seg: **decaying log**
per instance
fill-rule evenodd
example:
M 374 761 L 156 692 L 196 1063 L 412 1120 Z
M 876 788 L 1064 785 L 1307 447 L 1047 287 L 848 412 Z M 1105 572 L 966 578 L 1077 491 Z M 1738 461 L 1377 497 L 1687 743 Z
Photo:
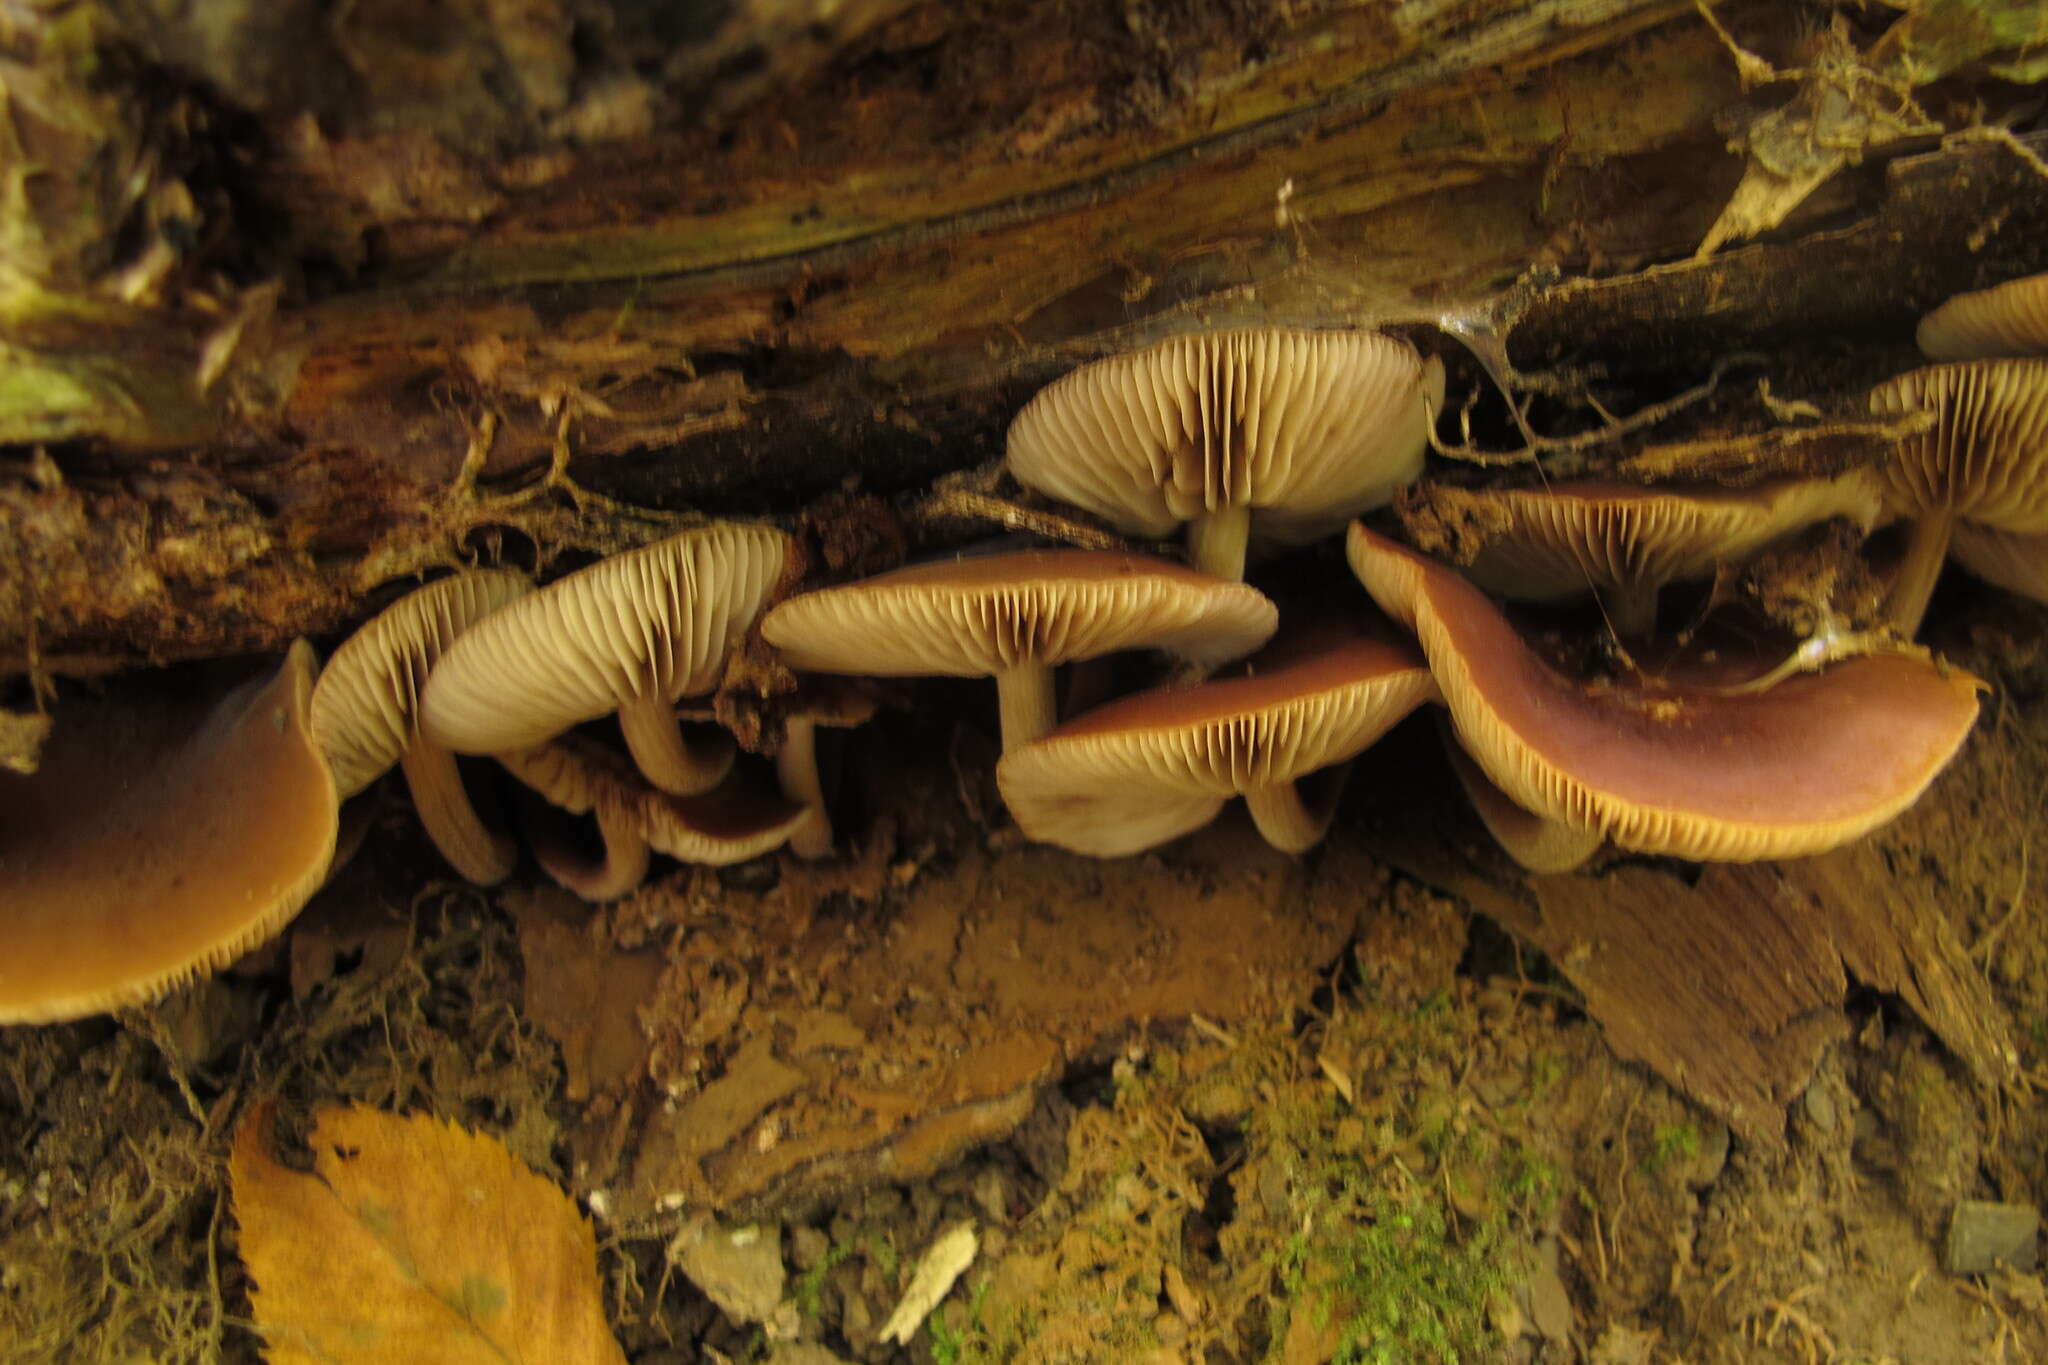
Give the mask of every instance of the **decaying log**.
M 784 515 L 848 485 L 891 496 L 997 455 L 1004 421 L 1031 388 L 1080 358 L 1197 323 L 1432 321 L 1516 331 L 1515 354 L 1599 363 L 1658 356 L 1682 390 L 1698 350 L 1776 342 L 1798 321 L 1900 340 L 1914 311 L 1940 293 L 2040 264 L 2037 168 L 2016 144 L 1927 145 L 1892 176 L 1844 173 L 1790 218 L 1791 241 L 1635 275 L 1615 273 L 1691 252 L 1744 171 L 1717 120 L 1756 118 L 1722 32 L 1791 71 L 1805 37 L 1799 17 L 1763 3 L 1723 5 L 1716 25 L 1671 0 L 1348 1 L 1271 8 L 1139 0 L 1114 9 L 750 0 L 668 26 L 600 0 L 460 7 L 425 30 L 403 6 L 290 3 L 210 23 L 125 0 L 0 15 L 13 138 L 0 155 L 27 168 L 0 202 L 15 269 L 0 305 L 0 438 L 25 454 L 0 474 L 0 658 L 59 671 L 268 648 L 363 614 L 381 582 L 475 556 L 545 561 L 634 543 L 687 513 Z M 1534 264 L 1592 281 L 1531 293 L 1515 327 L 1489 301 Z M 1932 70 L 1967 72 L 2006 40 L 1996 32 L 1946 45 Z M 1948 102 L 2001 98 L 1977 84 Z

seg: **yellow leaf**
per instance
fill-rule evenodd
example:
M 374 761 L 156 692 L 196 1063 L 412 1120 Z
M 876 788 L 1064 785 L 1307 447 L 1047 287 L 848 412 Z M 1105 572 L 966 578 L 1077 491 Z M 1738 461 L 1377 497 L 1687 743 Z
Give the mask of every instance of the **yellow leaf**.
M 241 1254 L 256 1284 L 251 1294 L 270 1365 L 379 1365 L 431 1361 L 441 1365 L 623 1365 L 624 1357 L 603 1319 L 592 1230 L 567 1197 L 493 1140 L 424 1116 L 403 1118 L 360 1107 L 320 1109 L 312 1137 L 314 1175 L 281 1166 L 269 1154 L 270 1109 L 265 1105 L 240 1126 L 230 1161 L 234 1207 L 241 1230 Z

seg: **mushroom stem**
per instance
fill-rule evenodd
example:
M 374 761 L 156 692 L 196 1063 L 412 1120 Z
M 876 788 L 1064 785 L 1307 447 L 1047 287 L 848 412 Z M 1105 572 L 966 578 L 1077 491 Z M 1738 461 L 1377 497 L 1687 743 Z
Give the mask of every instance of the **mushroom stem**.
M 1208 511 L 1190 521 L 1185 535 L 1190 564 L 1199 571 L 1220 579 L 1242 581 L 1250 530 L 1251 512 L 1250 507 L 1239 504 Z
M 717 742 L 695 742 L 683 733 L 672 703 L 656 692 L 626 700 L 618 706 L 618 721 L 627 746 L 642 774 L 656 787 L 669 794 L 688 796 L 706 793 L 723 781 L 734 759 L 734 744 L 721 731 Z
M 994 675 L 998 687 L 1003 752 L 1007 753 L 1041 738 L 1058 723 L 1054 684 L 1054 669 L 1026 663 Z
M 517 846 L 508 835 L 491 830 L 477 813 L 466 790 L 453 752 L 417 737 L 402 754 L 400 761 L 419 820 L 445 860 L 466 880 L 481 886 L 493 886 L 510 874 L 517 862 Z
M 1450 764 L 1478 817 L 1501 849 L 1522 868 L 1536 874 L 1561 874 L 1573 871 L 1590 859 L 1606 840 L 1600 829 L 1583 827 L 1537 814 L 1519 805 L 1488 778 L 1455 737 L 1448 720 L 1438 726 Z
M 1636 581 L 1612 586 L 1600 594 L 1601 605 L 1615 634 L 1623 639 L 1642 639 L 1654 633 L 1657 619 L 1660 583 Z
M 1327 834 L 1351 762 L 1347 761 L 1296 780 L 1249 788 L 1243 796 L 1255 826 L 1270 845 L 1286 853 L 1301 853 L 1316 845 Z M 1304 796 L 1303 783 L 1314 783 L 1313 794 Z
M 1946 559 L 1954 521 L 1954 512 L 1942 509 L 1929 512 L 1913 521 L 1909 527 L 1904 553 L 1897 569 L 1886 600 L 1886 618 L 1902 635 L 1910 638 L 1916 635 Z
M 806 818 L 790 834 L 787 847 L 800 858 L 814 860 L 829 856 L 833 850 L 834 834 L 816 761 L 815 722 L 807 716 L 793 715 L 786 719 L 784 736 L 775 760 L 782 793 L 788 800 L 806 806 Z

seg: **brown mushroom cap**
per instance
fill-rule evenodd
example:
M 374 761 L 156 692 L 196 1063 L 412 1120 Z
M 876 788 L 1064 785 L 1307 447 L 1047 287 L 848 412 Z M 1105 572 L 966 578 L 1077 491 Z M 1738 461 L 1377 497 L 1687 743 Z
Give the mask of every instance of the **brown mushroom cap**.
M 1570 598 L 1597 589 L 1606 593 L 1616 629 L 1626 635 L 1647 634 L 1654 626 L 1656 592 L 1663 584 L 1712 574 L 1719 564 L 1740 559 L 1802 527 L 1834 517 L 1848 517 L 1867 530 L 1878 520 L 1881 505 L 1875 480 L 1860 470 L 1833 479 L 1784 481 L 1741 491 L 1707 486 L 1659 489 L 1592 480 L 1526 489 L 1468 490 L 1438 485 L 1424 495 L 1431 512 L 1480 541 L 1466 574 L 1487 591 L 1517 600 L 1545 602 Z
M 468 880 L 486 886 L 503 879 L 516 863 L 516 850 L 509 838 L 489 830 L 470 803 L 450 753 L 420 736 L 417 724 L 419 693 L 448 645 L 471 625 L 532 590 L 524 574 L 495 570 L 462 573 L 427 585 L 396 601 L 337 648 L 315 685 L 310 708 L 310 726 L 333 770 L 343 800 L 361 791 L 395 763 L 403 761 L 414 804 L 424 826 L 448 862 Z
M 716 783 L 732 760 L 729 742 L 718 756 L 689 753 L 673 714 L 676 699 L 712 690 L 734 641 L 751 625 L 789 565 L 790 543 L 782 532 L 763 526 L 721 523 L 684 532 L 598 563 L 546 586 L 481 621 L 451 644 L 430 678 L 422 698 L 420 725 L 427 737 L 457 752 L 493 754 L 535 746 L 572 726 L 615 710 L 641 772 L 668 791 L 701 791 Z
M 1240 577 L 1246 537 L 1299 545 L 1336 531 L 1350 515 L 1387 503 L 1393 489 L 1420 474 L 1430 416 L 1442 403 L 1443 368 L 1398 339 L 1371 332 L 1250 329 L 1184 336 L 1079 368 L 1038 393 L 1014 419 L 1008 435 L 1008 465 L 1018 481 L 1140 535 L 1158 538 L 1187 521 L 1195 565 L 1223 577 Z
M 806 817 L 806 808 L 736 774 L 711 793 L 684 798 L 652 788 L 620 754 L 582 735 L 563 735 L 545 745 L 498 756 L 507 769 L 550 804 L 573 815 L 596 814 L 605 845 L 606 858 L 594 865 L 574 854 L 572 841 L 547 823 L 535 824 L 542 841 L 535 849 L 545 869 L 565 887 L 587 899 L 606 899 L 629 892 L 645 874 L 648 848 L 696 864 L 722 866 L 746 860 L 781 846 Z
M 1957 295 L 1924 316 L 1917 329 L 1917 340 L 1921 351 L 1933 360 L 1956 361 L 2048 355 L 2048 274 L 2037 274 L 2008 282 L 1992 288 Z
M 1258 591 L 1150 557 L 1107 552 L 1044 549 L 917 566 L 798 596 L 778 604 L 762 619 L 761 634 L 798 670 L 883 676 L 995 676 L 1004 692 L 1006 748 L 1049 729 L 1051 669 L 1059 664 L 1126 649 L 1160 648 L 1207 667 L 1241 656 L 1268 639 L 1278 622 L 1275 607 Z
M 1414 708 L 1436 696 L 1435 686 L 1414 646 L 1388 632 L 1353 632 L 1289 642 L 1255 664 L 1251 676 L 1143 692 L 1098 708 L 1005 755 L 997 767 L 998 785 L 1021 830 L 1030 838 L 1101 858 L 1132 854 L 1205 825 L 1232 796 L 1245 795 L 1262 830 L 1276 846 L 1297 852 L 1317 841 L 1328 827 L 1335 791 L 1321 811 L 1306 812 L 1292 789 L 1298 778 L 1353 758 Z
M 1886 416 L 1931 408 L 1938 416 L 1933 427 L 1899 442 L 1893 458 L 1876 469 L 1888 509 L 1914 521 L 1886 609 L 1893 624 L 1908 635 L 1916 630 L 1941 569 L 1955 522 L 1975 521 L 1999 530 L 2033 534 L 2048 532 L 2048 361 L 2004 360 L 1928 366 L 1897 377 L 1871 391 L 1870 407 Z
M 325 758 L 309 732 L 307 712 L 316 664 L 311 647 L 301 640 L 275 675 L 245 684 L 209 706 L 205 700 L 166 700 L 158 678 L 117 685 L 104 700 L 66 704 L 35 776 L 0 775 L 0 898 L 9 942 L 0 959 L 0 1022 L 48 1022 L 142 1003 L 225 963 L 274 934 L 322 883 L 336 846 L 338 798 Z
M 1745 861 L 1816 853 L 1849 841 L 1894 817 L 1917 797 L 1965 740 L 1977 714 L 1978 679 L 1901 655 L 1867 656 L 1787 679 L 1764 692 L 1734 696 L 1726 689 L 1592 688 L 1563 677 L 1532 652 L 1479 590 L 1453 571 L 1354 524 L 1348 546 L 1352 566 L 1382 609 L 1415 630 L 1452 715 L 1459 742 L 1510 800 L 1543 817 L 1603 833 L 1624 849 L 1706 860 Z

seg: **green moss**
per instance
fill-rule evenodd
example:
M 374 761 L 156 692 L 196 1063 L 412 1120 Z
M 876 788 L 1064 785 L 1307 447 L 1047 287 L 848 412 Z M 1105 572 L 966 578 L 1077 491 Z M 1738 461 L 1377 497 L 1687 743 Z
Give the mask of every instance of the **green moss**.
M 1526 1274 L 1527 1229 L 1555 1199 L 1556 1168 L 1513 1123 L 1482 1113 L 1473 1097 L 1448 1078 L 1460 1074 L 1479 1025 L 1460 1000 L 1435 997 L 1404 1016 L 1368 1005 L 1340 1016 L 1346 1054 L 1375 1057 L 1373 1071 L 1389 1078 L 1380 1095 L 1359 1087 L 1364 1124 L 1351 1117 L 1350 1107 L 1329 1093 L 1276 1112 L 1261 1144 L 1288 1171 L 1295 1230 L 1277 1259 L 1278 1289 L 1269 1317 L 1271 1360 L 1308 1345 L 1341 1365 L 1455 1365 L 1483 1358 L 1492 1341 L 1487 1305 Z M 1346 1132 L 1370 1134 L 1366 1142 L 1346 1142 Z
M 1661 1126 L 1653 1134 L 1650 1152 L 1643 1160 L 1642 1169 L 1645 1174 L 1654 1175 L 1676 1160 L 1689 1160 L 1698 1155 L 1700 1141 L 1697 1127 L 1690 1120 Z

